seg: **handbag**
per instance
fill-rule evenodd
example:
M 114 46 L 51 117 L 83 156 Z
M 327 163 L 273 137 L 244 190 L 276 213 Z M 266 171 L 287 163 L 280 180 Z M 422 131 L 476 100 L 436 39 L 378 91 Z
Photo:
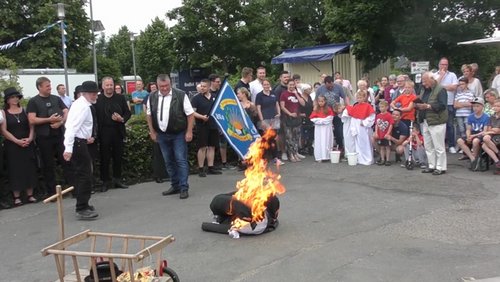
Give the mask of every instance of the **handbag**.
M 296 127 L 301 125 L 302 123 L 302 118 L 300 117 L 292 117 L 287 115 L 285 119 L 285 126 L 288 127 Z

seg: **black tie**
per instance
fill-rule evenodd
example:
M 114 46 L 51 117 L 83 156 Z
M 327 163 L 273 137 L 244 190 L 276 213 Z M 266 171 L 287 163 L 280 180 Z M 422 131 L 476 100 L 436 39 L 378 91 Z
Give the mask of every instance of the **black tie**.
M 161 107 L 160 112 L 161 110 L 160 117 L 160 121 L 163 121 L 163 112 L 164 102 L 165 96 L 162 95 L 162 100 Z
M 92 127 L 92 137 L 97 138 L 97 133 L 98 129 L 96 111 L 95 107 L 92 104 L 90 107 L 91 111 L 93 124 Z

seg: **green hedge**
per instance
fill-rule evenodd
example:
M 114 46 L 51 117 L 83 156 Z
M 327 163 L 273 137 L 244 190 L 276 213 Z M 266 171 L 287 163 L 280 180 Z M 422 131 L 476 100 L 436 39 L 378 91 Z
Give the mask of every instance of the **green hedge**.
M 124 152 L 124 163 L 122 176 L 126 179 L 127 183 L 136 183 L 150 181 L 152 178 L 152 146 L 153 142 L 150 138 L 145 114 L 144 113 L 140 115 L 133 115 L 126 125 L 127 133 L 127 139 Z M 188 160 L 191 173 L 197 173 L 197 167 L 196 128 L 193 133 L 193 141 L 188 144 Z M 233 150 L 230 149 L 228 144 L 228 160 L 234 162 L 237 158 Z M 216 161 L 220 160 L 220 154 L 216 151 Z

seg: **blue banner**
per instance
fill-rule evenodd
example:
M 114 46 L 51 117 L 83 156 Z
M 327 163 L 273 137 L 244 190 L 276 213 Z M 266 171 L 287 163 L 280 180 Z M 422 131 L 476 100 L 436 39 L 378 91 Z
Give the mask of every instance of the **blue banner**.
M 247 114 L 230 85 L 225 80 L 215 101 L 210 114 L 214 119 L 232 147 L 242 159 L 246 155 L 251 144 L 260 136 L 256 128 Z

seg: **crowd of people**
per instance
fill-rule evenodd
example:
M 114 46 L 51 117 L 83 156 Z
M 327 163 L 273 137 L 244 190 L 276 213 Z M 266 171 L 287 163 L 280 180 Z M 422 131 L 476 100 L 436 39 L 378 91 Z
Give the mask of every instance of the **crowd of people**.
M 387 166 L 399 161 L 404 168 L 410 159 L 425 173 L 441 175 L 447 172 L 447 151 L 452 154 L 461 152 L 460 159 L 469 160 L 471 169 L 475 170 L 484 159 L 494 165 L 496 174 L 500 174 L 499 148 L 500 140 L 500 102 L 498 92 L 500 84 L 500 67 L 486 92 L 477 76 L 477 64 L 463 65 L 461 77 L 448 70 L 448 59 L 441 58 L 438 71 L 423 73 L 418 85 L 405 74 L 384 76 L 372 83 L 366 77 L 356 82 L 357 90 L 338 72 L 332 75 L 322 74 L 317 82 L 303 83 L 300 75 L 282 71 L 274 88 L 263 67 L 258 67 L 255 71 L 247 66 L 241 70 L 241 79 L 233 86 L 238 99 L 256 127 L 262 133 L 270 129 L 277 132 L 268 153 L 271 161 L 279 165 L 300 162 L 310 154 L 318 162 L 330 161 L 330 151 L 340 151 L 342 156 L 357 155 L 357 164 Z M 221 175 L 223 170 L 236 168 L 227 162 L 227 139 L 218 129 L 210 111 L 221 87 L 221 77 L 213 73 L 197 84 L 197 94 L 193 96 L 173 87 L 168 75 L 160 74 L 155 82 L 148 83 L 145 90 L 143 81 L 137 81 L 130 105 L 123 94 L 123 88 L 110 77 L 102 78 L 100 90 L 95 82 L 85 82 L 74 90 L 74 99 L 68 99 L 64 85 L 57 85 L 58 95 L 52 95 L 51 81 L 45 77 L 37 78 L 36 85 L 39 94 L 30 99 L 25 110 L 19 105 L 23 95 L 13 87 L 4 91 L 5 105 L 0 117 L 8 179 L 8 186 L 15 206 L 39 201 L 34 193 L 38 178 L 37 171 L 41 171 L 44 180 L 40 196 L 45 197 L 55 194 L 56 164 L 61 165 L 66 184 L 75 186 L 77 219 L 93 219 L 99 216 L 89 201 L 93 188 L 99 185 L 101 193 L 111 188 L 129 188 L 122 181 L 122 166 L 126 133 L 125 124 L 133 113 L 145 113 L 150 137 L 153 142 L 153 164 L 155 180 L 161 183 L 168 175 L 171 187 L 161 194 L 165 196 L 179 194 L 180 200 L 189 198 L 189 183 L 188 144 L 193 138 L 193 129 L 196 133 L 198 176 Z M 93 178 L 93 165 L 97 159 L 100 164 L 100 181 Z M 214 164 L 217 157 L 221 159 L 221 165 Z
M 500 71 L 498 67 L 489 83 L 490 88 L 483 92 L 482 83 L 477 77 L 478 64 L 463 64 L 460 77 L 448 70 L 448 59 L 441 58 L 438 71 L 421 73 L 421 81 L 417 84 L 406 74 L 383 76 L 372 84 L 366 77 L 356 82 L 357 90 L 353 91 L 352 84 L 337 71 L 333 76 L 322 74 L 318 82 L 302 83 L 300 74 L 281 73 L 277 84 L 273 88 L 266 76 L 265 69 L 261 67 L 256 70 L 256 79 L 252 81 L 252 69 L 243 67 L 241 79 L 234 88 L 240 100 L 257 127 L 262 132 L 271 127 L 278 132 L 276 146 L 273 150 L 274 161 L 280 164 L 299 162 L 309 154 L 318 162 L 330 160 L 330 151 L 337 150 L 344 156 L 355 153 L 358 164 L 391 166 L 395 162 L 406 168 L 409 162 L 421 168 L 423 173 L 441 175 L 447 172 L 447 151 L 452 154 L 461 153 L 460 160 L 469 160 L 471 170 L 477 170 L 484 163 L 495 165 L 495 174 L 500 174 L 499 150 L 500 130 L 498 119 L 500 115 L 499 101 Z M 395 157 L 391 159 L 392 151 Z

